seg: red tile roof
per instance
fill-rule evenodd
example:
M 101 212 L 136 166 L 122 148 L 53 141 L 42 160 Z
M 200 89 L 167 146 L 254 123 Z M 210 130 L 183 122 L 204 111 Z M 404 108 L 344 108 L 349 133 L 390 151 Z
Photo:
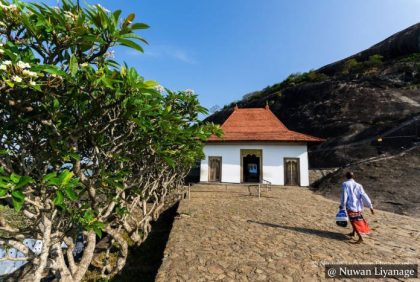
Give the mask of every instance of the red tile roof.
M 222 139 L 214 135 L 209 137 L 208 142 L 221 142 L 244 141 L 271 141 L 275 142 L 279 141 L 294 142 L 321 142 L 325 140 L 323 139 L 289 130 L 287 128 L 271 111 L 266 105 L 266 108 L 249 108 L 239 109 L 236 107 L 232 114 L 229 117 L 222 125 L 223 134 Z

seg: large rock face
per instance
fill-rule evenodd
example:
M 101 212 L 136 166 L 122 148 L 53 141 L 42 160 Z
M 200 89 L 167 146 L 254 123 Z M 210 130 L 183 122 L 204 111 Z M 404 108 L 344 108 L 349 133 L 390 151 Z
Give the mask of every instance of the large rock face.
M 415 216 L 420 216 L 420 195 L 419 191 L 420 175 L 420 146 L 411 150 L 392 156 L 370 162 L 362 163 L 353 165 L 349 168 L 339 170 L 329 175 L 319 183 L 315 183 L 313 188 L 316 192 L 321 194 L 328 198 L 339 201 L 340 190 L 341 184 L 344 180 L 344 174 L 347 169 L 351 169 L 355 174 L 357 182 L 361 183 L 372 200 L 375 208 L 386 210 L 401 214 Z
M 387 60 L 396 58 L 420 52 L 420 23 L 418 23 L 402 31 L 395 34 L 373 46 L 368 49 L 358 53 L 352 56 L 342 60 L 323 67 L 319 70 L 324 73 L 329 74 L 333 74 L 338 71 L 343 64 L 349 59 L 353 58 L 360 61 L 364 61 L 368 59 L 371 55 L 379 54 Z
M 286 81 L 269 87 L 246 99 L 237 102 L 239 107 L 262 107 L 268 102 L 272 110 L 286 125 L 290 129 L 320 137 L 327 138 L 326 142 L 312 149 L 309 164 L 313 167 L 327 167 L 340 166 L 385 152 L 394 153 L 404 147 L 410 146 L 419 136 L 420 121 L 416 119 L 420 114 L 420 23 L 396 34 L 376 45 L 351 57 L 324 67 L 314 72 L 315 78 L 305 78 L 298 83 Z M 206 119 L 221 124 L 230 114 L 234 105 L 231 104 Z M 372 58 L 375 54 L 383 57 L 375 63 Z M 380 135 L 384 137 L 380 144 L 376 141 Z M 346 67 L 352 61 L 358 65 Z
M 373 200 L 382 203 L 378 207 L 399 213 L 418 214 L 419 210 L 414 208 L 420 191 L 420 185 L 414 179 L 420 175 L 420 159 L 416 156 L 420 150 L 410 150 L 402 157 L 395 158 L 390 161 L 385 160 L 374 165 L 357 165 L 368 159 L 399 154 L 409 148 L 420 145 L 420 24 L 416 24 L 355 55 L 308 73 L 292 76 L 282 82 L 247 96 L 242 100 L 231 104 L 206 119 L 220 124 L 229 116 L 235 104 L 241 107 L 262 107 L 268 102 L 272 110 L 285 124 L 289 129 L 328 139 L 323 144 L 310 147 L 309 159 L 311 168 L 349 167 L 357 171 L 360 178 L 373 188 Z M 335 176 L 317 184 L 317 189 L 327 196 L 337 194 L 337 188 L 342 180 L 342 169 Z M 392 200 L 398 193 L 405 196 Z

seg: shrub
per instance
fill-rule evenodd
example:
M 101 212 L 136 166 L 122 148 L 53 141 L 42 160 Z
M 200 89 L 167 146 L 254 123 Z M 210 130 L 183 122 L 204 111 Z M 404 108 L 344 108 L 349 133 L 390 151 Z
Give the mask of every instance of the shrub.
M 346 61 L 343 66 L 342 73 L 344 74 L 348 74 L 357 69 L 360 67 L 360 63 L 355 59 L 353 58 Z
M 420 62 L 420 53 L 415 53 L 411 54 L 400 59 L 400 62 Z
M 252 91 L 254 92 L 249 92 L 251 93 L 246 94 L 242 97 L 242 101 L 252 100 L 254 97 L 259 95 L 260 93 L 260 91 Z
M 277 90 L 279 90 L 285 87 L 296 85 L 301 83 L 310 82 L 320 82 L 325 80 L 328 79 L 328 76 L 322 73 L 320 73 L 314 70 L 310 70 L 309 72 L 299 73 L 295 73 L 288 76 L 287 79 L 282 82 L 281 85 Z
M 383 62 L 383 56 L 376 54 L 369 57 L 368 61 L 364 62 L 364 65 L 369 68 L 381 66 Z

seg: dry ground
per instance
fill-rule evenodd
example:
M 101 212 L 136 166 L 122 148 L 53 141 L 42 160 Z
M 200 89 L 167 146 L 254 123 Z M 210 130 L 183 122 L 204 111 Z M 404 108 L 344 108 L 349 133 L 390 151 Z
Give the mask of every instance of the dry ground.
M 227 191 L 221 186 L 197 185 L 192 187 L 191 200 L 186 199 L 181 202 L 178 209 L 179 217 L 175 220 L 164 255 L 164 259 L 157 276 L 157 281 L 308 281 L 325 280 L 323 264 L 336 262 L 355 263 L 420 263 L 420 220 L 379 210 L 373 217 L 366 212 L 366 217 L 373 230 L 362 245 L 351 245 L 345 235 L 351 228 L 341 228 L 335 225 L 334 217 L 339 203 L 324 198 L 304 188 L 274 188 L 271 192 L 263 193 L 261 198 L 248 195 L 245 187 L 229 186 Z

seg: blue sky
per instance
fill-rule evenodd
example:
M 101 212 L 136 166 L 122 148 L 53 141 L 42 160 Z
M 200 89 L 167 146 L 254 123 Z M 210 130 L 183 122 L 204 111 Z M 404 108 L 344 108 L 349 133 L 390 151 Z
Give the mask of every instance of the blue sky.
M 353 0 L 349 1 L 329 0 L 192 0 L 147 0 L 135 1 L 121 0 L 117 1 L 85 0 L 90 4 L 98 3 L 111 10 L 122 9 L 125 15 L 133 11 L 137 16 L 136 20 L 149 24 L 151 28 L 141 33 L 149 42 L 144 54 L 125 49 L 117 49 L 116 58 L 133 66 L 146 78 L 156 80 L 164 86 L 174 90 L 194 89 L 199 96 L 201 103 L 208 108 L 217 105 L 222 106 L 240 98 L 245 94 L 281 81 L 291 73 L 308 71 L 351 55 L 366 48 L 407 27 L 420 21 L 420 0 Z M 51 0 L 45 3 L 58 3 Z

